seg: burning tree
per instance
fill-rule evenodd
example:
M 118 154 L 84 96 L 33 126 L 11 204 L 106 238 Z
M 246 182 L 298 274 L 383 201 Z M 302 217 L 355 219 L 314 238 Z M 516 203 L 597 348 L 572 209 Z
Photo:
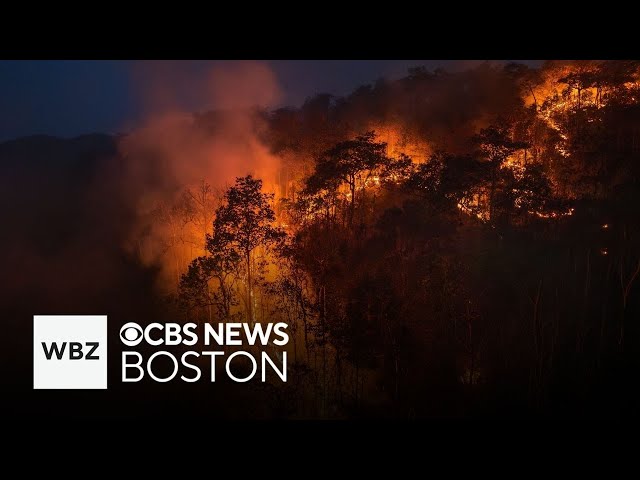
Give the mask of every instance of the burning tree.
M 349 206 L 349 224 L 353 224 L 357 192 L 362 190 L 364 196 L 364 188 L 382 167 L 390 163 L 390 159 L 386 155 L 386 142 L 374 142 L 375 132 L 368 132 L 351 140 L 341 142 L 325 152 L 317 162 L 314 173 L 307 179 L 305 193 L 313 195 L 323 190 L 333 192 L 337 191 L 341 185 L 346 184 L 348 191 L 347 195 Z
M 264 252 L 278 243 L 286 236 L 284 232 L 273 225 L 275 221 L 275 214 L 271 206 L 273 194 L 261 193 L 262 181 L 249 176 L 236 178 L 235 185 L 229 188 L 224 195 L 224 203 L 216 210 L 213 235 L 207 237 L 207 250 L 215 252 L 223 252 L 228 258 L 239 259 L 242 266 L 246 287 L 246 305 L 247 315 L 251 323 L 255 321 L 253 302 L 253 286 L 255 269 L 260 267 L 260 262 L 264 260 Z M 255 255 L 259 249 L 263 249 L 261 255 Z
M 517 151 L 528 146 L 526 143 L 512 140 L 509 127 L 503 123 L 498 125 L 492 125 L 485 129 L 482 129 L 476 139 L 480 146 L 481 150 L 489 164 L 489 180 L 488 205 L 489 209 L 488 216 L 489 221 L 495 221 L 496 195 L 499 183 L 499 177 L 500 169 L 509 157 Z
M 235 291 L 237 274 L 240 258 L 232 251 L 225 251 L 221 248 L 208 241 L 207 246 L 208 255 L 198 257 L 191 262 L 186 273 L 181 276 L 179 287 L 179 297 L 184 306 L 191 307 L 203 307 L 209 309 L 209 317 L 211 317 L 211 307 L 215 307 L 216 313 L 221 320 L 228 320 L 231 316 L 231 309 L 238 303 Z
M 284 239 L 285 233 L 273 225 L 275 221 L 275 214 L 271 206 L 273 194 L 261 193 L 262 181 L 249 176 L 237 178 L 235 184 L 225 192 L 223 204 L 216 209 L 212 235 L 205 234 L 207 255 L 197 258 L 192 261 L 186 274 L 182 276 L 180 284 L 180 299 L 189 306 L 215 306 L 218 314 L 222 319 L 230 319 L 232 306 L 237 305 L 236 285 L 239 279 L 243 280 L 246 287 L 245 305 L 247 316 L 251 322 L 255 322 L 253 290 L 256 269 L 261 271 L 264 265 L 266 252 Z M 214 288 L 210 289 L 212 280 L 216 282 Z M 260 255 L 255 254 L 258 250 L 262 250 Z
M 385 398 L 395 415 L 457 413 L 448 409 L 453 400 L 473 398 L 478 388 L 500 393 L 499 384 L 515 385 L 534 406 L 552 401 L 553 389 L 572 381 L 586 365 L 602 365 L 637 346 L 638 278 L 638 178 L 640 73 L 636 62 L 564 62 L 533 69 L 518 64 L 449 75 L 416 71 L 404 80 L 364 89 L 338 102 L 322 95 L 299 109 L 274 112 L 269 119 L 270 149 L 282 159 L 283 210 L 289 238 L 276 228 L 271 196 L 261 193 L 261 181 L 249 177 L 238 178 L 215 213 L 212 233 L 206 237 L 206 255 L 193 261 L 181 282 L 181 298 L 193 306 L 207 307 L 222 319 L 242 316 L 255 323 L 264 311 L 287 322 L 294 336 L 292 346 L 299 376 L 296 395 L 317 400 L 306 407 L 312 415 L 329 416 L 361 411 L 371 393 Z M 200 207 L 211 194 L 204 188 L 192 200 L 185 216 L 199 228 Z M 412 154 L 422 142 L 435 154 L 420 164 L 391 147 L 401 146 Z M 410 133 L 415 145 L 394 141 L 396 130 Z M 390 146 L 365 129 L 376 127 Z M 501 357 L 507 351 L 516 361 L 507 365 Z

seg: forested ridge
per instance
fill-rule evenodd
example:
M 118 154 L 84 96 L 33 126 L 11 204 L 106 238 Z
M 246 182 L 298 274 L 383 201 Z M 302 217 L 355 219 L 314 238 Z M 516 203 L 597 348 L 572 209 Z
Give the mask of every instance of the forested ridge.
M 303 106 L 250 112 L 251 129 L 278 164 L 266 172 L 255 170 L 221 183 L 215 172 L 202 172 L 201 181 L 172 189 L 172 194 L 146 203 L 144 229 L 129 204 L 112 232 L 127 266 L 144 264 L 144 295 L 155 307 L 139 307 L 136 321 L 229 322 L 287 322 L 290 334 L 288 383 L 251 386 L 280 417 L 299 418 L 389 417 L 418 418 L 528 414 L 637 418 L 639 405 L 640 325 L 640 62 L 618 61 L 550 61 L 535 69 L 519 64 L 484 64 L 462 72 L 430 71 L 417 66 L 401 79 L 362 86 L 344 98 L 321 94 L 309 97 Z M 193 115 L 193 130 L 206 137 L 224 129 L 233 112 L 202 112 Z M 117 164 L 129 162 L 126 137 L 118 140 Z M 116 174 L 109 173 L 109 184 L 119 186 Z M 124 205 L 131 197 L 122 193 L 116 198 Z
M 178 297 L 188 318 L 227 320 L 235 315 L 254 321 L 285 320 L 295 334 L 293 375 L 304 386 L 294 392 L 309 415 L 333 416 L 382 408 L 386 415 L 403 417 L 498 412 L 505 408 L 545 411 L 561 406 L 575 413 L 613 407 L 614 398 L 629 400 L 628 409 L 638 412 L 627 392 L 635 391 L 634 369 L 638 361 L 638 274 L 640 270 L 638 235 L 640 125 L 638 62 L 549 62 L 537 71 L 516 63 L 500 67 L 485 65 L 463 73 L 431 72 L 416 67 L 402 80 L 361 87 L 345 99 L 317 94 L 300 107 L 263 113 L 263 139 L 283 161 L 273 186 L 277 199 L 263 198 L 279 215 L 261 212 L 264 226 L 244 222 L 242 212 L 261 188 L 259 179 L 241 178 L 226 193 L 207 238 L 207 254 L 193 262 L 179 284 Z M 226 220 L 246 233 L 248 228 L 273 228 L 272 236 L 259 231 L 254 254 L 236 249 L 241 240 L 222 227 Z

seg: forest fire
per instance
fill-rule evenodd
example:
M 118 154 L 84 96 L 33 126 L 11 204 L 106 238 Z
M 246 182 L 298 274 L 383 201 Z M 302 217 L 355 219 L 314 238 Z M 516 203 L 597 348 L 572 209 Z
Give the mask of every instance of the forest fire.
M 397 245 L 425 242 L 413 239 L 411 231 L 401 220 L 403 215 L 417 216 L 404 221 L 418 225 L 426 219 L 452 225 L 459 214 L 476 220 L 502 235 L 507 231 L 525 233 L 549 223 L 575 216 L 576 207 L 572 202 L 596 190 L 589 185 L 589 153 L 584 135 L 596 135 L 604 120 L 601 113 L 633 101 L 639 71 L 622 64 L 620 77 L 608 77 L 607 66 L 599 64 L 550 64 L 542 73 L 521 69 L 517 77 L 508 77 L 522 89 L 508 118 L 497 114 L 491 124 L 484 118 L 465 140 L 458 139 L 455 153 L 443 152 L 442 132 L 433 135 L 406 120 L 364 119 L 359 123 L 368 127 L 360 131 L 343 131 L 328 121 L 331 104 L 319 102 L 328 112 L 310 111 L 317 132 L 295 129 L 306 121 L 305 112 L 281 112 L 274 118 L 287 127 L 280 132 L 274 123 L 267 138 L 279 140 L 268 147 L 268 154 L 276 159 L 257 177 L 238 177 L 235 184 L 215 191 L 205 180 L 196 188 L 188 187 L 177 203 L 163 207 L 164 216 L 157 217 L 167 226 L 166 252 L 173 252 L 172 267 L 178 299 L 186 318 L 204 321 L 244 318 L 251 322 L 267 322 L 275 315 L 290 324 L 296 357 L 299 343 L 308 362 L 312 350 L 339 359 L 341 342 L 356 340 L 337 336 L 345 321 L 354 323 L 360 314 L 349 310 L 344 291 L 336 290 L 328 273 L 343 269 L 334 251 L 367 258 L 362 241 L 374 242 L 376 229 L 385 224 L 403 238 Z M 459 376 L 465 385 L 474 386 L 484 378 L 475 358 Z M 385 272 L 392 292 L 406 281 L 397 279 L 398 272 Z M 418 303 L 428 310 L 433 293 L 424 296 L 417 289 Z M 403 265 L 403 253 L 392 249 L 384 255 Z M 463 291 L 450 287 L 467 309 L 471 301 Z M 469 325 L 474 315 L 470 310 L 458 320 Z M 610 256 L 609 246 L 594 249 L 603 257 Z M 409 108 L 410 114 L 396 109 L 396 118 L 416 114 Z M 439 269 L 441 259 L 424 253 Z M 363 290 L 361 302 L 373 302 Z M 327 337 L 336 343 L 327 353 Z M 339 367 L 357 373 L 355 365 Z M 434 82 L 431 76 L 422 74 L 425 82 Z M 600 224 L 603 231 L 611 228 L 608 222 Z M 296 145 L 281 139 L 298 138 Z M 466 141 L 467 150 L 459 151 Z
M 567 211 L 563 212 L 530 212 L 528 213 L 534 214 L 540 218 L 557 218 L 574 215 L 573 214 L 575 210 L 574 208 L 569 208 Z
M 386 154 L 390 157 L 398 157 L 401 155 L 407 155 L 416 163 L 425 163 L 433 152 L 426 141 L 418 134 L 412 133 L 408 127 L 385 123 L 373 123 L 368 125 L 367 130 L 375 132 L 375 140 L 386 144 Z
M 514 412 L 574 411 L 562 402 L 584 402 L 583 392 L 600 392 L 592 404 L 581 403 L 575 410 L 590 411 L 626 387 L 621 382 L 635 374 L 635 368 L 620 367 L 638 356 L 640 301 L 640 103 L 640 65 L 638 61 L 549 62 L 542 64 L 482 64 L 452 72 L 414 68 L 401 78 L 376 82 L 341 98 L 319 93 L 290 108 L 273 101 L 247 106 L 233 100 L 269 97 L 279 88 L 268 71 L 254 66 L 240 78 L 228 78 L 214 96 L 225 101 L 226 109 L 153 115 L 136 130 L 92 147 L 90 141 L 13 145 L 0 152 L 9 167 L 5 190 L 16 196 L 5 205 L 27 204 L 44 219 L 42 202 L 26 198 L 32 176 L 20 165 L 48 165 L 48 160 L 25 161 L 15 152 L 43 150 L 42 158 L 66 158 L 79 172 L 43 198 L 69 195 L 51 206 L 50 221 L 25 227 L 26 235 L 6 249 L 14 256 L 5 264 L 22 290 L 15 297 L 30 300 L 44 271 L 49 295 L 34 305 L 67 309 L 65 290 L 80 291 L 97 278 L 104 283 L 85 295 L 81 308 L 106 307 L 124 297 L 113 317 L 185 325 L 286 324 L 290 340 L 285 346 L 288 386 L 257 374 L 251 393 L 228 396 L 282 417 L 317 418 L 381 415 L 403 418 L 466 415 L 507 406 Z M 69 233 L 57 245 L 29 240 L 39 231 Z M 212 364 L 198 351 L 199 375 L 209 377 Z M 251 345 L 251 355 L 257 363 L 273 345 Z M 11 224 L 26 225 L 25 217 L 14 213 Z M 70 228 L 59 211 L 75 214 Z M 75 188 L 78 178 L 91 179 L 86 187 Z M 614 370 L 613 386 L 602 380 Z M 149 362 L 147 351 L 133 361 Z M 203 389 L 203 404 L 214 397 Z M 54 170 L 42 177 L 57 180 Z

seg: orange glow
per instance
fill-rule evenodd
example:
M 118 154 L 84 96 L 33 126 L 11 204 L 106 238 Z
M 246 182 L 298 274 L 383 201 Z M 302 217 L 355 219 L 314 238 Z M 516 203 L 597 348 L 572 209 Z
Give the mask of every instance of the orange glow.
M 385 142 L 387 145 L 387 156 L 396 158 L 403 154 L 408 155 L 414 163 L 425 163 L 433 153 L 427 142 L 411 133 L 408 128 L 397 125 L 387 124 L 372 124 L 367 128 L 376 132 L 375 142 Z
M 557 218 L 574 215 L 573 214 L 574 212 L 574 208 L 569 208 L 567 211 L 563 212 L 551 212 L 547 213 L 541 212 L 529 212 L 530 214 L 534 214 L 539 217 L 542 218 Z

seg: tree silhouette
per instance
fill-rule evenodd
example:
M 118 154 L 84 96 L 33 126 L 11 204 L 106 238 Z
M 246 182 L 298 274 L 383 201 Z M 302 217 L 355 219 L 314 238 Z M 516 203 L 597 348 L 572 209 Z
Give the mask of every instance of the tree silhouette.
M 488 215 L 489 221 L 493 221 L 495 218 L 496 191 L 498 186 L 499 176 L 499 171 L 508 157 L 518 150 L 522 149 L 527 147 L 527 143 L 512 140 L 509 126 L 502 122 L 496 125 L 492 125 L 480 131 L 476 138 L 481 150 L 489 164 L 489 210 Z
M 237 177 L 234 185 L 225 192 L 223 204 L 216 210 L 213 225 L 213 235 L 207 239 L 207 250 L 214 254 L 222 254 L 227 258 L 236 258 L 241 259 L 245 273 L 247 315 L 251 323 L 255 321 L 253 302 L 253 296 L 254 252 L 259 248 L 268 249 L 274 246 L 285 237 L 285 233 L 280 229 L 274 226 L 275 214 L 271 206 L 273 194 L 261 193 L 262 181 L 249 175 L 244 177 Z
M 209 255 L 198 257 L 191 262 L 186 273 L 182 275 L 179 287 L 179 300 L 187 307 L 215 307 L 219 320 L 227 320 L 231 318 L 231 308 L 237 304 L 237 297 L 235 293 L 235 281 L 239 260 L 236 256 L 222 253 L 215 253 Z M 209 316 L 211 321 L 211 313 L 209 309 Z M 214 280 L 215 284 L 211 285 Z
M 295 415 L 328 416 L 366 415 L 376 410 L 371 398 L 394 417 L 465 415 L 480 409 L 507 407 L 542 412 L 574 406 L 593 410 L 576 391 L 609 392 L 608 385 L 620 387 L 636 370 L 626 361 L 638 353 L 639 261 L 640 69 L 636 61 L 554 62 L 537 69 L 520 65 L 486 66 L 461 73 L 432 73 L 423 68 L 412 70 L 407 78 L 363 87 L 343 99 L 319 94 L 302 107 L 277 111 L 263 117 L 268 126 L 262 139 L 281 160 L 278 175 L 282 217 L 289 235 L 283 243 L 270 205 L 272 197 L 261 193 L 261 181 L 243 176 L 225 193 L 223 205 L 209 216 L 212 233 L 206 237 L 206 255 L 195 260 L 181 278 L 181 299 L 198 308 L 207 308 L 218 318 L 244 317 L 244 321 L 259 321 L 262 314 L 290 325 L 292 362 L 290 390 L 277 388 L 278 402 L 302 405 Z M 184 217 L 199 228 L 200 208 L 188 208 Z M 204 188 L 189 206 L 199 207 L 208 194 Z M 602 388 L 599 381 L 613 371 L 615 379 Z M 362 133 L 375 124 L 377 132 Z
M 349 224 L 352 224 L 355 210 L 357 189 L 365 186 L 378 169 L 388 164 L 390 160 L 386 155 L 386 142 L 375 142 L 375 133 L 371 131 L 350 140 L 341 142 L 325 152 L 317 162 L 314 173 L 307 179 L 305 193 L 310 194 L 316 194 L 322 190 L 336 191 L 343 183 L 348 186 L 349 192 L 347 196 L 349 200 Z

